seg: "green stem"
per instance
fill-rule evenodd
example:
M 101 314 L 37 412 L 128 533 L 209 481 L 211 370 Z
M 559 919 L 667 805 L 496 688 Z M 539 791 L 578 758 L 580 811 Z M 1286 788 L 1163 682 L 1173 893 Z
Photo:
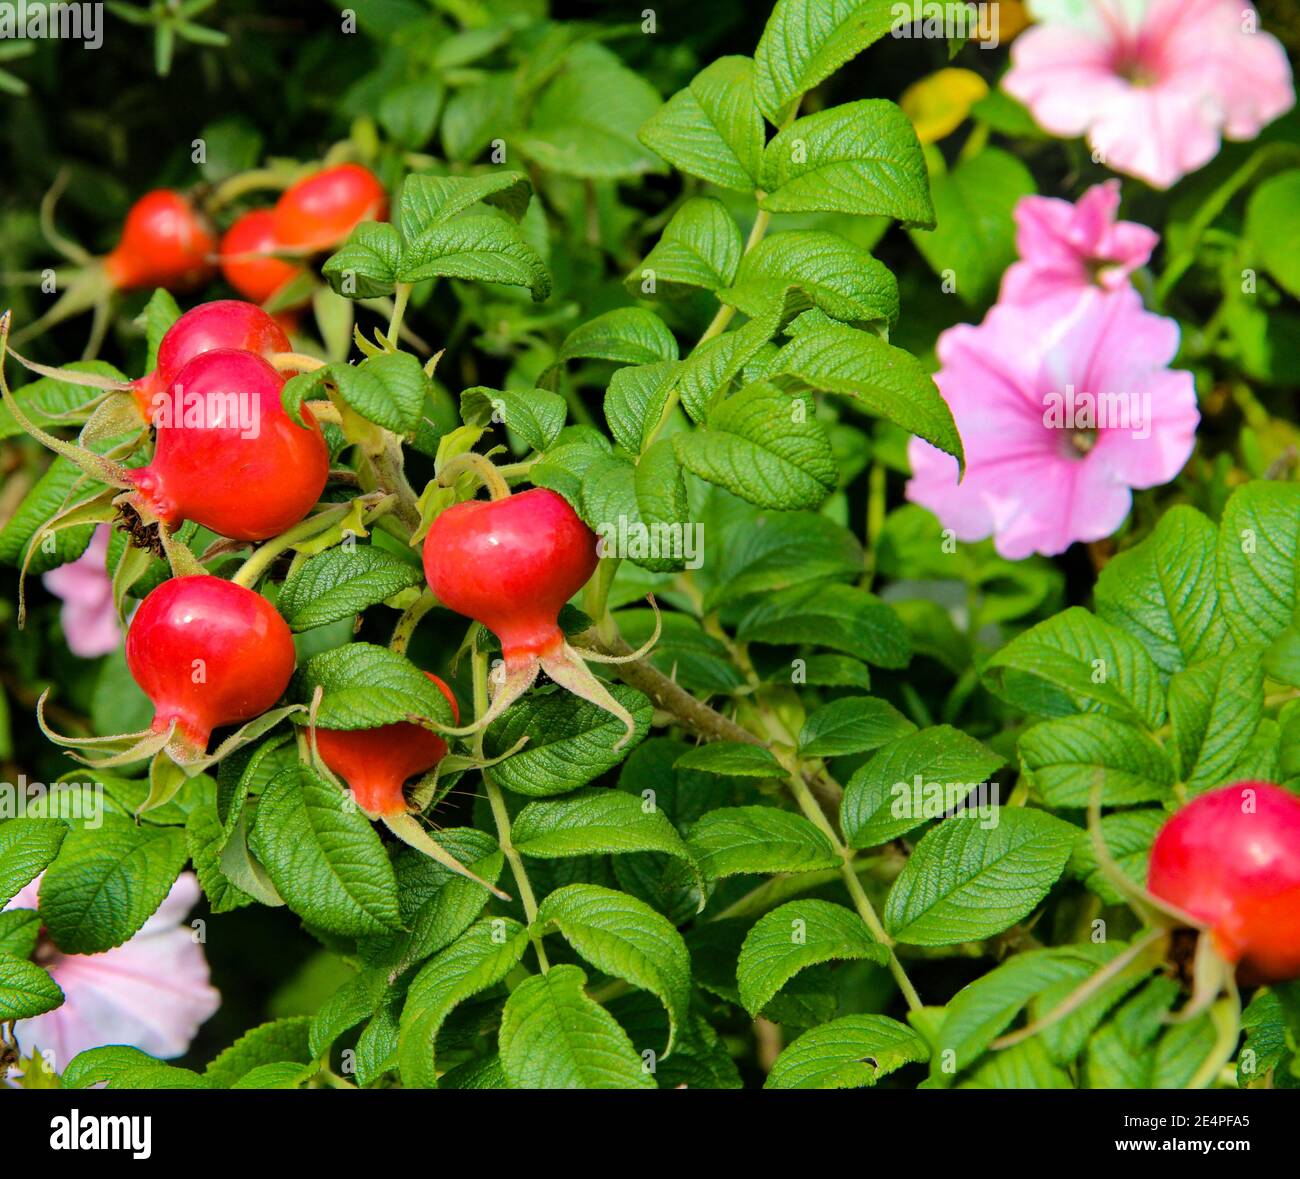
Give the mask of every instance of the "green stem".
M 467 451 L 453 457 L 447 461 L 439 472 L 437 480 L 440 487 L 451 487 L 459 475 L 466 471 L 473 471 L 487 489 L 492 500 L 498 500 L 506 498 L 511 494 L 509 486 L 496 466 L 485 455 L 471 451 Z
M 482 779 L 497 830 L 499 845 L 512 872 L 529 927 L 535 923 L 538 910 L 536 899 L 520 854 L 512 842 L 510 816 L 500 789 L 485 767 L 481 772 Z M 474 708 L 476 719 L 482 716 L 488 709 L 488 655 L 476 648 L 472 656 Z M 550 969 L 541 936 L 534 934 L 530 935 L 543 974 Z M 482 760 L 484 735 L 481 729 L 475 735 L 473 741 L 475 757 Z
M 387 336 L 390 351 L 397 351 L 400 330 L 412 288 L 412 284 L 398 282 L 395 287 L 395 296 L 394 307 L 390 321 Z
M 295 545 L 317 535 L 344 518 L 350 509 L 350 503 L 331 507 L 305 520 L 264 544 L 249 557 L 231 579 L 235 583 L 251 589 L 279 555 Z
M 889 951 L 889 968 L 910 1010 L 919 1010 L 924 1005 L 894 951 L 894 942 L 883 926 L 853 867 L 852 860 L 853 852 L 847 848 L 817 802 L 801 774 L 795 773 L 789 777 L 789 785 L 800 808 L 808 819 L 818 826 L 829 839 L 842 861 L 840 874 L 859 915 L 875 939 Z
M 392 651 L 399 654 L 405 654 L 415 631 L 420 621 L 437 603 L 436 597 L 427 589 L 401 615 L 395 627 L 389 646 Z

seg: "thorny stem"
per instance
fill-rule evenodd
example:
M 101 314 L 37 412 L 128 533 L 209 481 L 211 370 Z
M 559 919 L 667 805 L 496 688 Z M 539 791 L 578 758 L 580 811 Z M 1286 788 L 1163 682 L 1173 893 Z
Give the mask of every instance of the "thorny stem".
M 512 842 L 510 817 L 500 788 L 493 780 L 487 769 L 483 767 L 481 775 L 498 834 L 498 842 L 512 872 L 528 924 L 532 926 L 537 919 L 538 906 L 522 858 Z M 475 648 L 472 655 L 472 666 L 474 709 L 476 721 L 488 710 L 488 654 Z M 534 934 L 530 935 L 543 974 L 550 969 L 541 936 Z M 484 734 L 481 728 L 474 736 L 474 754 L 479 760 L 483 759 Z
M 380 488 L 397 495 L 396 514 L 404 525 L 412 532 L 420 527 L 422 520 L 417 498 L 405 475 L 400 442 L 395 436 L 386 431 L 382 446 L 369 454 Z

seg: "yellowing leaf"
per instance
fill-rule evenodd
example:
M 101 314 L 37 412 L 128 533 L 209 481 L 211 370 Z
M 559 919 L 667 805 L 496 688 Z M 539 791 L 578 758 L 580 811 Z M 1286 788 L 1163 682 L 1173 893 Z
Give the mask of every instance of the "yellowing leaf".
M 907 87 L 898 103 L 911 120 L 921 144 L 936 143 L 956 130 L 968 116 L 972 105 L 988 93 L 988 85 L 979 75 L 969 70 L 957 68 L 944 68 Z

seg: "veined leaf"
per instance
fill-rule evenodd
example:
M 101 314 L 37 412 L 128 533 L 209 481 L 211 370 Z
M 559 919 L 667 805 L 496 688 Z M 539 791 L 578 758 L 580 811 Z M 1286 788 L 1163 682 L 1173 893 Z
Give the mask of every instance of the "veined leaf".
M 921 1037 L 901 1023 L 883 1015 L 861 1014 L 845 1016 L 805 1032 L 783 1050 L 774 1063 L 765 1083 L 765 1089 L 836 1089 L 872 1087 L 879 1078 L 907 1064 L 924 1062 L 929 1057 L 929 1048 Z

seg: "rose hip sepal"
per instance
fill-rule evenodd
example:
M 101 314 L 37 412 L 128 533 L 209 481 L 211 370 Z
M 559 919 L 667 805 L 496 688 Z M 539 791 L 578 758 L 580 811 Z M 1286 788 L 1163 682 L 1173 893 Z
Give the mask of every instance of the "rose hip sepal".
M 1202 794 L 1165 821 L 1153 844 L 1148 879 L 1149 892 L 1191 914 L 1208 927 L 1208 937 L 1220 957 L 1237 968 L 1238 979 L 1249 984 L 1280 982 L 1300 978 L 1300 798 L 1268 782 L 1242 781 Z
M 128 670 L 155 708 L 151 726 L 142 732 L 91 738 L 66 738 L 52 732 L 44 720 L 44 694 L 36 712 L 41 729 L 56 743 L 72 748 L 77 759 L 102 769 L 156 755 L 151 771 L 151 793 L 141 812 L 162 804 L 191 776 L 259 736 L 302 705 L 274 707 L 290 682 L 296 660 L 291 631 L 274 607 L 262 596 L 238 584 L 205 574 L 170 578 L 147 595 L 132 618 L 125 641 Z M 215 728 L 244 725 L 209 755 L 207 748 Z M 104 753 L 102 757 L 82 756 L 77 750 Z
M 589 580 L 598 563 L 595 535 L 562 497 L 549 489 L 538 488 L 488 501 L 466 501 L 448 508 L 435 518 L 423 543 L 423 567 L 432 592 L 445 607 L 481 623 L 501 641 L 505 677 L 497 681 L 491 705 L 474 728 L 486 727 L 531 686 L 542 669 L 559 685 L 617 717 L 627 729 L 614 748 L 620 748 L 635 732 L 635 720 L 586 666 L 583 658 L 612 663 L 622 658 L 575 650 L 567 643 L 557 621 L 561 608 Z

